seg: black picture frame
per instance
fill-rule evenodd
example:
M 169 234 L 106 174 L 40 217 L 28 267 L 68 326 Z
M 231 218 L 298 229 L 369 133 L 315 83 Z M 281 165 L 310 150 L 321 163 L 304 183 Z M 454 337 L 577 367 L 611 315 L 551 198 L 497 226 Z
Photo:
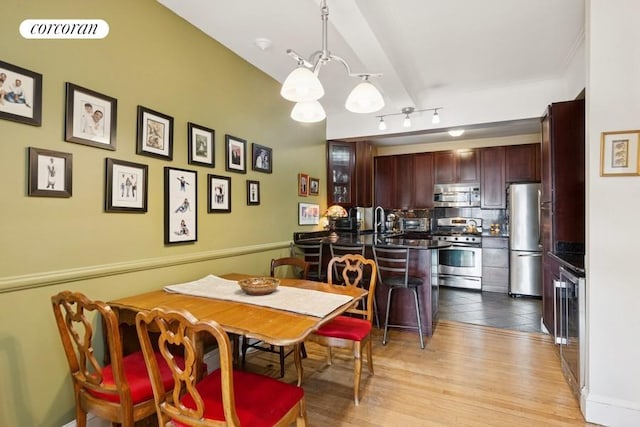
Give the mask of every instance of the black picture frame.
M 246 197 L 247 201 L 247 205 L 260 205 L 260 182 L 255 180 L 246 180 L 246 190 L 247 194 Z
M 252 143 L 252 169 L 258 172 L 267 173 L 272 173 L 273 157 L 273 152 L 271 148 L 256 143 Z
M 106 158 L 105 201 L 105 212 L 125 212 L 142 213 L 147 212 L 148 186 L 148 165 L 141 164 L 110 158 Z
M 197 171 L 168 167 L 164 168 L 165 199 L 164 244 L 171 244 L 188 243 L 197 241 Z
M 243 139 L 227 134 L 225 136 L 225 154 L 226 160 L 225 165 L 226 171 L 245 174 L 246 172 L 246 147 L 247 141 Z
M 42 92 L 43 78 L 41 74 L 0 60 L 0 95 L 2 102 L 0 105 L 0 118 L 3 119 L 35 126 L 41 126 L 42 116 Z
M 80 86 L 67 82 L 66 87 L 65 118 L 65 141 L 116 151 L 117 112 L 117 99 Z
M 231 197 L 232 193 L 231 190 L 231 177 L 216 175 L 212 174 L 208 174 L 207 178 L 208 184 L 208 192 L 207 190 L 208 198 L 208 213 L 231 213 Z
M 28 196 L 49 197 L 68 198 L 72 196 L 72 154 L 68 153 L 32 147 L 28 147 L 28 162 L 29 166 L 28 179 Z
M 173 159 L 173 127 L 174 119 L 170 116 L 139 105 L 137 108 L 137 141 L 136 154 L 171 160 Z
M 189 122 L 188 123 L 188 163 L 210 167 L 215 167 L 215 130 Z
M 319 195 L 319 188 L 320 182 L 318 178 L 310 177 L 309 178 L 309 195 L 311 196 L 315 196 Z

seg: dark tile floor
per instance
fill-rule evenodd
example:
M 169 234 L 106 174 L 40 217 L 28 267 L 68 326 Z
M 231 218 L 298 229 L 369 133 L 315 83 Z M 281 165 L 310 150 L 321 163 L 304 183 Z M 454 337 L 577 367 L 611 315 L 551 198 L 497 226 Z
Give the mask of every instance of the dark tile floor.
M 542 310 L 541 299 L 533 297 L 523 297 L 513 298 L 506 294 L 445 287 L 441 286 L 439 290 L 439 319 L 452 320 L 461 322 L 529 332 L 542 332 L 540 322 Z

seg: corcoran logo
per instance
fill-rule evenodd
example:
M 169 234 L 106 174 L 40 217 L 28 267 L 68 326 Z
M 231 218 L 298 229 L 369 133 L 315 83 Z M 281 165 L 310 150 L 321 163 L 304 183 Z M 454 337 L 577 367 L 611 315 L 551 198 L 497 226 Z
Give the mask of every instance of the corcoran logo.
M 106 37 L 109 32 L 109 27 L 108 23 L 100 19 L 27 19 L 22 22 L 20 26 L 20 33 L 24 38 L 31 39 L 101 39 Z

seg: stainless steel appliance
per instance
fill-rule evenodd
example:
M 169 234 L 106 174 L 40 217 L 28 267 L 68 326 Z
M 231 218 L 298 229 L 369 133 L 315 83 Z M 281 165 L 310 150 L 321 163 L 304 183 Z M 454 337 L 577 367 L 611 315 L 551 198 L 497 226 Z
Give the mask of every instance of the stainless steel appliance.
M 579 400 L 584 386 L 585 371 L 586 327 L 586 283 L 584 278 L 578 276 L 561 266 L 559 280 L 554 280 L 555 295 L 554 302 L 555 319 L 554 332 L 555 343 L 559 345 L 563 373 L 574 393 Z
M 480 187 L 479 183 L 464 183 L 462 184 L 436 184 L 434 187 L 434 207 L 480 207 Z
M 400 226 L 400 230 L 403 232 L 412 232 L 410 231 L 426 232 L 430 230 L 429 222 L 429 218 L 399 218 Z
M 539 183 L 510 184 L 507 191 L 508 199 L 509 249 L 510 268 L 509 294 L 516 296 L 542 296 L 542 251 L 540 229 L 540 206 L 541 188 Z
M 451 246 L 447 248 L 438 249 L 438 285 L 443 286 L 480 290 L 482 286 L 482 218 L 468 218 L 454 217 L 452 218 L 437 218 L 432 238 L 436 240 L 451 242 Z

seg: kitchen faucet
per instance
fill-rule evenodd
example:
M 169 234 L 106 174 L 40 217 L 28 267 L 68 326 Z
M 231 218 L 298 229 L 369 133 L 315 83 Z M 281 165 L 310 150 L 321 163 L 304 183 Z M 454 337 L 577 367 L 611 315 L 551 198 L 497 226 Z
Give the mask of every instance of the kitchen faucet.
M 374 213 L 375 231 L 376 233 L 380 232 L 383 233 L 384 231 L 385 214 L 384 210 L 381 206 L 377 206 L 375 209 Z

